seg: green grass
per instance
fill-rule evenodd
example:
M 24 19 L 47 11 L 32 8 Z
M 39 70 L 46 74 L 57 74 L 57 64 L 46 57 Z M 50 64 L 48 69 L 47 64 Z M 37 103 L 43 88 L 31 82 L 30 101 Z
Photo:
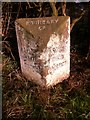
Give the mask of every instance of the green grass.
M 71 64 L 75 64 L 75 66 L 71 65 L 71 74 L 69 78 L 61 83 L 55 86 L 49 90 L 42 90 L 40 87 L 24 78 L 22 74 L 21 75 L 20 67 L 18 70 L 18 65 L 16 61 L 14 61 L 8 57 L 6 56 L 4 56 L 3 60 L 7 60 L 7 61 L 3 68 L 3 76 L 2 74 L 3 80 L 3 119 L 7 120 L 11 119 L 11 120 L 15 119 L 15 120 L 19 119 L 23 120 L 90 120 L 90 100 L 89 83 L 89 78 L 90 74 L 86 72 L 89 68 L 87 67 L 83 68 L 84 63 L 82 62 L 82 58 L 79 56 L 76 55 L 70 57 L 73 57 L 73 62 L 72 60 Z M 79 68 L 79 71 L 77 71 L 77 68 Z

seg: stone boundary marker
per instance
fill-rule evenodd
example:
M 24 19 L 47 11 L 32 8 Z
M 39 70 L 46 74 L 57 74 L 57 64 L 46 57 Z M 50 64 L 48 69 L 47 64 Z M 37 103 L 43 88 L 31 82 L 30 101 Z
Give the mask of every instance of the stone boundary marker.
M 29 80 L 34 82 L 42 87 L 47 87 L 47 88 L 57 84 L 58 83 L 69 77 L 70 71 L 70 17 L 68 16 L 59 16 L 57 17 L 52 17 L 34 18 L 25 18 L 17 19 L 15 22 L 16 31 L 18 47 L 20 59 L 21 66 L 21 70 L 24 76 Z

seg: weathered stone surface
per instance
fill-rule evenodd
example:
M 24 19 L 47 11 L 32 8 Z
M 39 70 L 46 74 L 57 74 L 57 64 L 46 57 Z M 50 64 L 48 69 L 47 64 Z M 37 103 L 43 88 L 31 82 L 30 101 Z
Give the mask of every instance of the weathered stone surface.
M 43 87 L 49 87 L 54 85 L 69 77 L 70 69 L 70 18 L 67 16 L 62 16 L 58 17 L 53 17 L 35 18 L 29 18 L 17 19 L 15 23 L 16 27 L 17 40 L 18 44 L 19 53 L 21 65 L 21 68 L 22 72 L 26 78 L 33 81 Z

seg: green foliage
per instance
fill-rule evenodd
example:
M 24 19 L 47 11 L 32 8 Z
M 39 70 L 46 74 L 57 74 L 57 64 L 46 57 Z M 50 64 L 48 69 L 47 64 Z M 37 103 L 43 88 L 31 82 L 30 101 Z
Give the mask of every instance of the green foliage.
M 39 95 L 41 90 L 38 86 L 27 80 L 23 78 L 23 76 L 19 74 L 19 72 L 17 69 L 17 62 L 15 61 L 13 61 L 9 58 L 5 56 L 2 58 L 6 61 L 7 61 L 3 68 L 3 107 L 5 118 L 6 120 L 9 119 L 13 119 L 13 116 L 16 120 L 19 118 L 21 118 L 23 120 L 23 116 L 26 120 L 30 119 L 33 120 L 79 120 L 89 120 L 90 118 L 90 94 L 86 86 L 88 82 L 88 80 L 87 79 L 85 84 L 85 78 L 84 81 L 84 86 L 82 85 L 77 89 L 74 85 L 72 89 L 71 88 L 71 87 L 67 81 L 57 85 L 50 90 L 50 96 L 49 94 L 50 100 L 49 98 L 49 103 L 45 102 L 45 100 L 40 98 L 44 96 L 40 95 L 42 96 Z M 72 81 L 69 82 L 71 82 L 75 81 L 71 79 L 74 78 L 72 76 L 68 79 Z M 17 114 L 17 106 L 19 110 L 18 115 Z M 10 113 L 4 111 L 11 111 Z M 14 117 L 12 111 L 14 111 Z M 11 116 L 8 117 L 9 113 Z M 82 77 L 79 76 L 81 80 Z M 81 81 L 78 78 L 79 82 Z M 16 110 L 14 110 L 15 108 L 16 106 Z M 69 91 L 67 89 L 68 87 Z
M 81 97 L 78 96 L 72 99 L 71 98 L 69 104 L 67 104 L 65 109 L 64 110 L 66 111 L 64 111 L 66 114 L 66 119 L 69 120 L 73 120 L 71 119 L 75 120 L 79 120 L 77 119 L 84 120 L 89 120 L 90 118 L 90 110 L 89 112 L 90 108 L 90 96 L 87 95 L 83 97 L 79 96 Z

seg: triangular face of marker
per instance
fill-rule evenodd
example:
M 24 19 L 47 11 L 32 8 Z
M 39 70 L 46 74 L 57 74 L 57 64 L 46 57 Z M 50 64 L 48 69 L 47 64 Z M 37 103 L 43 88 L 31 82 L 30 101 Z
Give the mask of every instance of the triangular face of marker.
M 69 17 L 67 16 L 64 17 L 62 16 L 58 17 L 52 17 L 36 18 L 27 18 L 17 19 L 16 21 L 20 26 L 24 28 L 24 30 L 25 30 L 29 33 L 34 37 L 36 37 L 36 39 L 40 38 L 40 42 L 39 46 L 43 48 L 43 46 L 47 45 L 47 43 L 50 37 L 50 35 L 54 33 L 54 32 L 60 34 L 60 35 L 63 34 L 64 31 L 66 26 L 66 23 L 69 19 Z M 38 41 L 39 43 L 39 40 Z

